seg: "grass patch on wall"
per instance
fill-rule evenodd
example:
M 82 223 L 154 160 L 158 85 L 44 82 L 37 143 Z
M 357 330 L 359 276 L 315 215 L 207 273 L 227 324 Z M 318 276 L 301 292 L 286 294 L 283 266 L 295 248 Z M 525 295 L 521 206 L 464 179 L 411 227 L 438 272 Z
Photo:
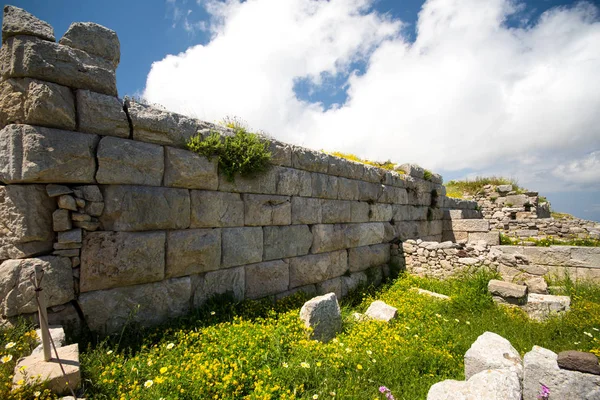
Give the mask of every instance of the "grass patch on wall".
M 528 238 L 522 239 L 510 237 L 500 232 L 500 245 L 522 245 L 538 247 L 549 247 L 554 245 L 559 246 L 570 246 L 593 247 L 600 247 L 600 239 L 587 238 L 567 239 L 560 239 L 549 236 L 542 239 Z
M 400 174 L 405 174 L 405 172 L 401 170 L 397 170 L 393 169 L 398 165 L 389 160 L 382 162 L 366 160 L 359 157 L 355 155 L 350 153 L 336 152 L 329 152 L 327 154 L 352 161 L 368 165 L 387 170 L 396 172 Z
M 472 180 L 452 180 L 446 183 L 445 185 L 447 189 L 447 197 L 462 198 L 466 195 L 472 196 L 483 192 L 484 185 L 492 185 L 496 186 L 501 185 L 512 185 L 514 190 L 517 194 L 520 193 L 526 192 L 527 190 L 519 186 L 516 180 L 502 177 L 490 176 L 492 177 L 477 177 Z
M 335 398 L 372 399 L 383 398 L 378 389 L 381 385 L 389 388 L 396 399 L 425 399 L 430 385 L 445 379 L 464 379 L 463 355 L 479 335 L 486 331 L 493 331 L 508 339 L 522 355 L 536 344 L 557 351 L 575 349 L 600 354 L 600 287 L 569 284 L 566 289 L 572 297 L 571 311 L 562 317 L 539 323 L 530 321 L 521 310 L 501 307 L 494 303 L 487 291 L 487 281 L 497 275 L 485 272 L 441 281 L 401 274 L 396 281 L 380 290 L 359 292 L 347 301 L 343 301 L 344 331 L 328 344 L 308 340 L 298 316 L 302 298 L 292 298 L 276 305 L 266 301 L 245 302 L 237 305 L 213 303 L 190 318 L 139 334 L 127 330 L 125 337 L 103 341 L 81 352 L 85 397 L 95 399 L 189 399 L 206 398 L 249 399 L 330 399 Z M 398 308 L 398 318 L 389 324 L 375 321 L 358 322 L 352 318 L 351 312 L 364 312 L 371 302 L 378 299 Z M 436 301 L 412 291 L 411 287 L 419 287 L 452 296 L 451 302 Z M 2 376 L 0 398 L 16 398 L 7 391 L 9 375 Z M 9 371 L 15 360 L 1 366 Z

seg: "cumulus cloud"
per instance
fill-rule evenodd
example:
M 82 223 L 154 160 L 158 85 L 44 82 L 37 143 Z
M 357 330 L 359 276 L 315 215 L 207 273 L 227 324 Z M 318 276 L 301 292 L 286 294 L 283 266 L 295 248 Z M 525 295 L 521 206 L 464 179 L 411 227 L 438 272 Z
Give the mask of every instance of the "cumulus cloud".
M 551 181 L 571 179 L 570 174 L 579 171 L 578 184 L 598 183 L 598 173 L 584 172 L 590 165 L 599 171 L 600 135 L 600 27 L 597 8 L 589 3 L 547 10 L 537 21 L 525 21 L 518 27 L 509 27 L 507 19 L 525 16 L 523 4 L 507 0 L 428 0 L 423 6 L 418 17 L 416 39 L 411 43 L 402 33 L 403 23 L 372 10 L 373 0 L 290 1 L 270 0 L 227 1 L 199 0 L 212 17 L 211 41 L 154 63 L 148 76 L 144 96 L 175 111 L 212 121 L 227 115 L 239 115 L 257 129 L 263 129 L 279 139 L 319 149 L 347 151 L 372 159 L 414 162 L 438 171 L 474 170 L 479 172 L 514 176 L 536 188 L 551 188 Z M 294 83 L 304 78 L 317 88 L 326 76 L 341 76 L 348 96 L 345 103 L 332 108 L 300 99 L 294 91 Z M 366 70 L 359 72 L 350 70 L 356 61 L 366 61 Z

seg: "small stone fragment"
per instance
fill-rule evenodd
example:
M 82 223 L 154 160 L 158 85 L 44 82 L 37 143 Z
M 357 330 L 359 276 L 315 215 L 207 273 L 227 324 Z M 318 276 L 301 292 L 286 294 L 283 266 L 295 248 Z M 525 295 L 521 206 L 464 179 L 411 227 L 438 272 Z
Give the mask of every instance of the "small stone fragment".
M 67 231 L 58 233 L 58 242 L 61 243 L 81 243 L 82 241 L 82 230 L 80 229 L 74 229 Z
M 373 302 L 369 307 L 365 313 L 365 316 L 373 319 L 388 322 L 397 317 L 397 309 L 394 307 L 388 305 L 382 301 L 377 300 Z
M 71 220 L 69 214 L 70 214 L 69 210 L 63 209 L 59 209 L 54 211 L 52 215 L 53 223 L 53 230 L 57 232 L 67 231 L 72 229 L 72 225 Z
M 91 216 L 81 213 L 72 213 L 71 217 L 73 221 L 82 222 L 91 221 Z
M 104 202 L 87 202 L 86 206 L 85 207 L 85 212 L 91 216 L 96 217 L 97 217 L 101 216 L 104 209 Z
M 77 206 L 75 200 L 72 196 L 68 195 L 61 195 L 58 199 L 58 204 L 59 208 L 68 210 L 77 211 Z
M 49 197 L 57 197 L 59 196 L 73 193 L 73 191 L 68 187 L 63 185 L 49 184 L 47 185 L 46 186 L 46 191 Z

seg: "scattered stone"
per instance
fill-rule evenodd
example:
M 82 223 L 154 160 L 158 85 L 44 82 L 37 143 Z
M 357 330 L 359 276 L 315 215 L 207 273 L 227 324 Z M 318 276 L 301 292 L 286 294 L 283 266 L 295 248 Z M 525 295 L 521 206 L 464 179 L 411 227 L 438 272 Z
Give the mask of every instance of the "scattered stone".
M 58 199 L 58 204 L 59 208 L 67 210 L 77 211 L 77 206 L 74 197 L 73 197 L 69 195 L 61 195 Z
M 43 381 L 47 381 L 48 388 L 55 393 L 62 394 L 67 393 L 70 387 L 74 390 L 79 386 L 81 378 L 80 374 L 79 353 L 78 344 L 73 344 L 68 346 L 64 346 L 57 349 L 59 359 L 61 360 L 60 365 L 56 358 L 52 357 L 50 361 L 45 362 L 43 354 L 36 354 L 20 359 L 17 363 L 13 380 L 13 386 L 20 386 L 16 383 L 23 379 L 27 384 L 32 382 L 39 377 Z M 62 369 L 66 372 L 63 374 Z
M 480 335 L 465 354 L 464 358 L 465 372 L 465 377 L 467 380 L 476 374 L 486 370 L 495 369 L 507 369 L 517 374 L 520 379 L 523 375 L 523 370 L 522 361 L 518 351 L 514 348 L 508 340 L 493 332 L 486 332 Z
M 526 304 L 522 307 L 529 317 L 535 320 L 544 321 L 550 317 L 550 316 L 570 310 L 570 297 L 568 296 L 545 295 L 532 293 L 528 295 Z
M 82 241 L 82 230 L 80 229 L 74 229 L 67 231 L 58 233 L 58 242 L 61 243 L 81 243 Z
M 488 290 L 497 301 L 502 301 L 506 302 L 510 304 L 520 304 L 524 303 L 526 298 L 527 292 L 527 286 L 512 283 L 498 280 L 491 280 L 488 284 Z
M 557 360 L 558 366 L 563 369 L 600 375 L 600 367 L 598 357 L 593 353 L 570 350 L 571 351 L 565 351 L 558 353 Z
M 337 333 L 341 330 L 342 325 L 342 321 L 340 309 L 337 299 L 334 293 L 330 293 L 325 295 L 316 297 L 305 303 L 301 309 L 300 313 L 300 317 L 307 328 L 312 328 L 311 338 L 323 342 L 327 342 L 334 338 Z
M 452 299 L 449 296 L 437 293 L 423 289 L 419 288 L 412 288 L 410 289 L 415 291 L 419 294 L 424 295 L 438 299 L 443 300 L 448 300 Z
M 388 305 L 382 301 L 377 300 L 373 302 L 365 312 L 365 316 L 373 319 L 388 322 L 397 317 L 397 309 L 394 307 Z
M 19 35 L 26 35 L 35 36 L 41 39 L 53 42 L 55 41 L 54 31 L 51 25 L 46 22 L 41 20 L 24 10 L 14 6 L 8 5 L 4 7 L 4 12 L 2 26 L 2 39 L 3 43 L 8 37 Z
M 521 383 L 518 375 L 513 371 L 505 369 L 495 369 L 493 370 L 484 370 L 470 377 L 467 381 L 445 380 L 432 385 L 428 393 L 427 400 L 521 400 Z
M 50 336 L 56 348 L 62 347 L 66 343 L 64 330 L 61 326 L 53 325 L 49 325 Z M 41 329 L 36 329 L 36 332 L 39 344 L 32 352 L 31 355 L 43 353 L 43 347 L 42 340 Z M 52 355 L 55 355 L 52 349 Z

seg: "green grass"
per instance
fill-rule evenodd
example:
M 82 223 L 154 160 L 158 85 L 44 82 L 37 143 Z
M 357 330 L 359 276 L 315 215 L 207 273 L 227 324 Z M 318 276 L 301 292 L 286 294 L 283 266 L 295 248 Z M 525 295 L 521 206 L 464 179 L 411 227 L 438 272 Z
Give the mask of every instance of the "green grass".
M 450 181 L 445 184 L 447 191 L 447 197 L 462 198 L 466 195 L 470 195 L 472 196 L 483 192 L 484 185 L 492 185 L 496 186 L 501 185 L 507 185 L 509 184 L 513 186 L 513 190 L 517 193 L 521 193 L 527 190 L 519 186 L 516 180 L 502 177 L 497 177 L 493 176 L 491 177 L 477 177 L 473 180 L 454 180 Z
M 405 172 L 401 170 L 397 170 L 394 168 L 398 165 L 389 160 L 381 162 L 363 159 L 355 155 L 350 153 L 336 152 L 329 152 L 330 155 L 337 157 L 342 158 L 364 164 L 391 171 L 395 171 L 400 174 L 405 174 Z
M 487 292 L 487 281 L 497 275 L 483 272 L 443 281 L 420 278 L 403 274 L 395 281 L 379 290 L 363 290 L 343 301 L 344 330 L 332 342 L 325 344 L 308 340 L 298 317 L 299 307 L 305 299 L 298 296 L 274 305 L 267 301 L 236 303 L 214 302 L 194 315 L 157 328 L 138 332 L 127 331 L 122 338 L 110 338 L 89 346 L 81 355 L 85 397 L 92 399 L 187 399 L 208 398 L 245 399 L 329 399 L 383 399 L 377 390 L 381 386 L 389 387 L 396 399 L 425 399 L 430 386 L 444 379 L 463 379 L 463 355 L 481 333 L 493 331 L 507 338 L 522 355 L 535 344 L 557 351 L 572 349 L 600 353 L 600 287 L 566 282 L 565 286 L 572 299 L 572 311 L 545 323 L 531 322 L 520 310 L 496 306 Z M 398 308 L 398 318 L 389 324 L 375 321 L 356 322 L 350 314 L 354 311 L 363 312 L 375 298 Z M 412 291 L 414 286 L 453 296 L 450 302 L 436 301 Z M 0 397 L 12 398 L 5 390 Z
M 548 247 L 553 245 L 564 246 L 571 246 L 594 247 L 600 247 L 600 240 L 591 238 L 563 239 L 559 239 L 549 236 L 543 239 L 525 238 L 526 239 L 512 238 L 500 232 L 500 245 L 532 245 L 536 247 Z

